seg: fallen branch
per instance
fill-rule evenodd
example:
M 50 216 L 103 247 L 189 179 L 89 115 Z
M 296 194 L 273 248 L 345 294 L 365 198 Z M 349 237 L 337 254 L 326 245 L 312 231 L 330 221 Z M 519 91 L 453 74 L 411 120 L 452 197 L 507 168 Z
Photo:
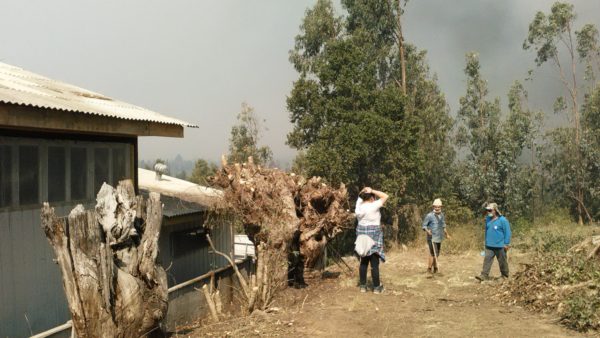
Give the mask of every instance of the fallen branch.
M 210 235 L 207 234 L 206 237 L 209 244 L 214 253 L 215 253 L 227 259 L 230 264 L 234 270 L 239 280 L 240 284 L 241 285 L 245 295 L 249 298 L 250 298 L 250 291 L 248 287 L 248 285 L 245 279 L 239 270 L 237 266 L 233 260 L 227 255 L 222 252 L 218 251 L 213 244 L 212 239 L 211 241 Z
M 207 284 L 202 285 L 202 290 L 204 294 L 207 303 L 212 317 L 214 321 L 218 321 L 219 319 L 216 308 L 215 304 L 208 289 Z

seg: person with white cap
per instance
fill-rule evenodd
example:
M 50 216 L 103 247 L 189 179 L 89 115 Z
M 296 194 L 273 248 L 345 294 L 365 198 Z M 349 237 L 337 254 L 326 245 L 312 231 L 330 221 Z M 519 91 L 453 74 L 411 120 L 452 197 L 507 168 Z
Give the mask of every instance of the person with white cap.
M 511 231 L 509 221 L 500 213 L 497 203 L 489 203 L 486 207 L 487 214 L 485 220 L 486 224 L 485 231 L 485 256 L 481 275 L 477 276 L 476 278 L 481 281 L 488 280 L 494 257 L 496 257 L 498 261 L 500 270 L 502 277 L 507 278 L 509 277 L 509 268 L 507 258 L 507 252 L 509 248 L 511 240 Z
M 450 238 L 446 228 L 445 216 L 442 212 L 442 207 L 443 205 L 441 199 L 438 198 L 432 203 L 433 211 L 427 214 L 422 223 L 422 228 L 427 234 L 427 243 L 429 248 L 428 265 L 428 272 L 433 273 L 438 273 L 438 266 L 437 261 L 441 248 L 441 244 L 444 238 L 444 234 L 449 240 Z

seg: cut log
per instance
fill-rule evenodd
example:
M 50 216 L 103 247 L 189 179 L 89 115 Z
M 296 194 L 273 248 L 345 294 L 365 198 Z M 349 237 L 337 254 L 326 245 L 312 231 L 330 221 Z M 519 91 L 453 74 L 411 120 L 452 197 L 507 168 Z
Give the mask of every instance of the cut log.
M 162 219 L 162 207 L 159 194 L 151 193 L 145 212 L 138 212 L 143 199 L 135 196 L 131 181 L 120 181 L 117 190 L 104 183 L 98 195 L 95 211 L 87 211 L 80 205 L 73 209 L 67 219 L 57 217 L 48 203 L 44 203 L 41 214 L 42 226 L 49 241 L 53 248 L 62 273 L 64 287 L 73 321 L 73 328 L 77 337 L 139 337 L 157 328 L 160 321 L 166 314 L 168 299 L 166 273 L 156 262 L 158 251 L 158 241 Z

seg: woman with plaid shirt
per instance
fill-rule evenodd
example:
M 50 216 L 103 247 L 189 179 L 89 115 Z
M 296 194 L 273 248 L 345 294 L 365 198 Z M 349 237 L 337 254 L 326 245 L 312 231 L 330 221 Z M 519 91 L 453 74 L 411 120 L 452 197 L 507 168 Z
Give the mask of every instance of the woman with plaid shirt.
M 389 197 L 386 193 L 375 190 L 369 187 L 365 187 L 360 191 L 358 199 L 356 203 L 355 213 L 358 221 L 358 225 L 356 230 L 357 236 L 364 235 L 368 235 L 375 243 L 365 256 L 361 257 L 359 270 L 360 282 L 360 292 L 367 292 L 366 284 L 368 264 L 371 263 L 371 274 L 373 281 L 374 293 L 379 294 L 383 291 L 383 287 L 380 283 L 379 274 L 379 260 L 386 262 L 383 250 L 383 233 L 381 227 L 381 218 L 380 209 Z

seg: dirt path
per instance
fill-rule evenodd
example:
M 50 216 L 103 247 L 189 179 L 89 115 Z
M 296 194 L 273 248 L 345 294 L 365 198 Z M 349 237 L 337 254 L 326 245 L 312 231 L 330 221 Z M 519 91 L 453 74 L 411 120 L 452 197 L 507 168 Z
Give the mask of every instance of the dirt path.
M 190 332 L 191 336 L 291 336 L 348 337 L 466 337 L 498 336 L 503 337 L 564 337 L 585 336 L 554 323 L 554 319 L 548 316 L 530 312 L 515 305 L 509 306 L 503 305 L 491 297 L 501 280 L 480 284 L 472 277 L 480 272 L 482 259 L 477 253 L 440 257 L 441 273 L 434 277 L 424 272 L 426 268 L 423 255 L 419 255 L 414 251 L 390 253 L 387 263 L 381 265 L 381 275 L 385 290 L 383 294 L 377 295 L 370 292 L 361 294 L 356 286 L 358 277 L 340 276 L 317 281 L 309 281 L 310 287 L 303 290 L 286 289 L 279 303 L 280 311 L 260 314 L 242 319 L 234 319 L 224 324 L 214 325 Z M 499 274 L 496 262 L 493 267 L 493 276 Z M 352 260 L 352 266 L 357 267 L 356 261 Z M 517 268 L 514 262 L 510 268 Z

